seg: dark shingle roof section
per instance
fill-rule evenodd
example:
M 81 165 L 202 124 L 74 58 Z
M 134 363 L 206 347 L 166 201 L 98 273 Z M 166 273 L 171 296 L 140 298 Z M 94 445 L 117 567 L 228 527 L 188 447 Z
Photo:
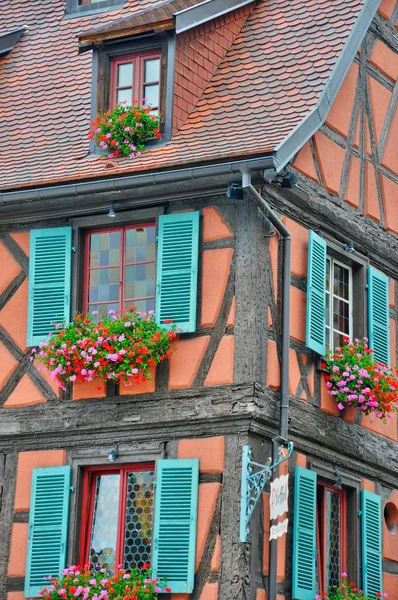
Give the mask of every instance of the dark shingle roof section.
M 147 0 L 130 0 L 123 8 L 99 14 L 71 19 L 64 19 L 64 0 L 40 0 L 33 11 L 31 0 L 15 0 L 0 12 L 0 30 L 7 31 L 18 21 L 29 25 L 29 35 L 23 35 L 16 49 L 0 61 L 0 110 L 3 116 L 3 147 L 7 147 L 0 160 L 0 190 L 166 168 L 257 155 L 273 151 L 314 108 L 364 4 L 364 0 L 259 0 L 245 22 L 192 112 L 172 140 L 165 145 L 149 148 L 137 159 L 113 160 L 111 169 L 107 158 L 89 158 L 87 136 L 90 114 L 91 70 L 91 52 L 78 55 L 76 34 L 164 4 Z
M 157 6 L 138 12 L 85 32 L 81 32 L 77 35 L 81 43 L 85 43 L 93 41 L 93 39 L 98 40 L 104 39 L 109 33 L 119 36 L 125 32 L 130 33 L 131 30 L 148 28 L 152 25 L 166 22 L 170 22 L 170 29 L 173 25 L 173 15 L 178 12 L 187 9 L 200 3 L 204 0 L 165 0 Z

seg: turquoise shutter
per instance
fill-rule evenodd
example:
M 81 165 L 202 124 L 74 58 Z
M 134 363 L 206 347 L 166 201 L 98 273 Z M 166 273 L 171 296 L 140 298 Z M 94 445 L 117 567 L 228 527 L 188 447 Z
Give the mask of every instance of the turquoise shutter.
M 295 471 L 294 502 L 293 545 L 293 584 L 292 597 L 296 600 L 314 600 L 316 589 L 316 488 L 317 476 L 315 472 L 296 466 Z
M 362 500 L 361 504 L 362 516 L 362 587 L 366 596 L 373 596 L 378 592 L 382 593 L 382 544 L 381 515 L 381 497 L 366 490 L 362 490 Z
M 155 576 L 161 579 L 167 577 L 167 584 L 171 589 L 173 593 L 191 593 L 193 589 L 195 564 L 199 465 L 199 459 L 162 459 L 157 462 L 152 565 Z
M 374 355 L 376 360 L 386 364 L 390 364 L 390 356 L 389 352 L 390 348 L 389 308 L 389 281 L 387 276 L 369 266 L 368 271 L 368 287 L 369 345 L 374 351 Z
M 176 214 L 163 215 L 159 218 L 157 277 L 156 310 L 156 323 L 161 324 L 166 320 L 172 319 L 177 326 L 183 332 L 194 332 L 196 327 L 197 282 L 198 270 L 199 230 L 199 212 L 185 212 Z
M 37 597 L 39 591 L 47 586 L 42 577 L 58 576 L 66 565 L 66 555 L 71 466 L 66 466 L 34 469 L 32 473 L 32 481 L 31 500 L 29 520 L 29 531 L 25 585 L 25 598 Z
M 29 286 L 28 315 L 27 346 L 35 346 L 45 341 L 52 330 L 52 322 L 69 322 L 70 310 L 71 262 L 71 227 L 54 228 L 31 230 L 30 237 Z
M 327 248 L 325 240 L 311 230 L 309 231 L 308 250 L 307 294 L 306 321 L 306 345 L 320 355 L 324 355 L 326 351 L 325 329 L 326 327 L 326 262 Z

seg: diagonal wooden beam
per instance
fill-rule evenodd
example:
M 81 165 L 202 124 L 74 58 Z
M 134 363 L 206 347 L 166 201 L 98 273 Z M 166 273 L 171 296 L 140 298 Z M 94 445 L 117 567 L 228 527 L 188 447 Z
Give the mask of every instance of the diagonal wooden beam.
M 9 251 L 13 257 L 19 264 L 26 275 L 28 275 L 29 263 L 28 257 L 22 249 L 9 233 L 0 233 L 0 240 Z

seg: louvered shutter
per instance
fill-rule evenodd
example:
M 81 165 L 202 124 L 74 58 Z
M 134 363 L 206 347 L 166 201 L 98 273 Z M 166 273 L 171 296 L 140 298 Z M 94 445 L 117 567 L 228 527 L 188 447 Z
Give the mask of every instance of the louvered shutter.
M 71 466 L 66 466 L 34 469 L 32 473 L 32 485 L 29 524 L 29 531 L 25 585 L 25 598 L 37 597 L 39 591 L 45 587 L 44 577 L 60 575 L 62 570 L 66 565 L 66 554 L 70 489 L 70 482 Z
M 309 231 L 308 250 L 307 294 L 306 321 L 306 345 L 320 355 L 324 355 L 326 351 L 326 341 L 325 337 L 326 319 L 326 262 L 327 248 L 325 240 L 311 230 Z
M 382 592 L 382 552 L 381 497 L 366 490 L 362 490 L 362 504 L 361 508 L 362 512 L 362 585 L 365 595 L 373 596 L 378 592 Z
M 53 329 L 52 323 L 65 321 L 69 323 L 70 309 L 71 262 L 71 227 L 62 227 L 54 228 L 31 230 L 30 235 L 29 291 L 27 346 L 34 346 L 46 341 L 48 335 Z
M 390 345 L 389 312 L 389 281 L 387 276 L 369 266 L 368 271 L 368 296 L 369 336 L 369 345 L 374 351 L 374 355 L 376 360 L 386 364 L 390 364 L 390 357 L 389 353 Z
M 161 579 L 167 577 L 167 584 L 171 589 L 173 593 L 191 593 L 194 585 L 198 491 L 199 465 L 199 459 L 162 459 L 157 462 L 152 565 L 154 573 Z
M 295 471 L 294 502 L 293 553 L 293 584 L 292 597 L 296 600 L 314 600 L 316 589 L 316 488 L 317 476 L 315 472 L 296 466 Z
M 171 318 L 182 332 L 194 332 L 196 327 L 197 282 L 198 268 L 199 226 L 199 212 L 188 212 L 176 214 L 164 215 L 159 217 L 158 251 L 157 274 L 156 319 L 158 325 Z

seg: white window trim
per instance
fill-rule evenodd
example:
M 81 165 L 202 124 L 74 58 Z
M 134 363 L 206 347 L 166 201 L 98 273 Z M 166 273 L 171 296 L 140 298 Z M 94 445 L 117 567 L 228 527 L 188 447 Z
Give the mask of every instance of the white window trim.
M 335 297 L 347 303 L 347 300 L 333 293 L 333 279 L 334 265 L 339 265 L 348 271 L 349 275 L 349 297 L 348 301 L 349 309 L 349 331 L 348 336 L 352 341 L 353 335 L 353 272 L 352 267 L 328 254 L 327 257 L 327 261 L 330 261 L 330 278 L 329 282 L 330 288 L 326 290 L 326 294 L 329 294 L 329 307 L 328 316 L 326 320 L 326 325 L 325 329 L 329 329 L 329 349 L 334 348 L 333 337 L 335 332 L 341 335 L 347 335 L 347 334 L 338 330 L 333 328 L 333 300 Z

